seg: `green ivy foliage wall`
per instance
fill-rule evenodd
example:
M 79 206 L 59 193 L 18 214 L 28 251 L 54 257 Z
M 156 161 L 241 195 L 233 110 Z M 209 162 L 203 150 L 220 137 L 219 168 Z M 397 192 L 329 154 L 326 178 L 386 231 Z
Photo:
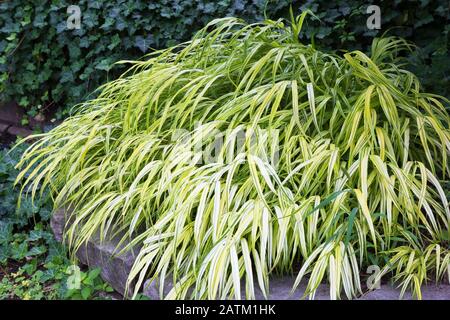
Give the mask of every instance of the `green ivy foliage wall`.
M 442 95 L 450 99 L 450 53 L 449 49 L 450 25 L 450 0 L 387 0 L 383 1 L 339 0 L 332 1 L 320 0 L 307 0 L 302 2 L 301 9 L 310 9 L 321 21 L 310 21 L 305 29 L 304 37 L 310 40 L 313 36 L 318 47 L 334 49 L 344 48 L 349 51 L 355 49 L 369 51 L 373 37 L 380 36 L 385 33 L 402 37 L 417 45 L 416 50 L 407 57 L 407 67 L 419 77 L 425 89 L 431 92 Z M 374 4 L 380 6 L 381 30 L 368 30 L 366 23 L 370 15 L 367 11 L 368 6 Z
M 448 39 L 450 29 L 448 0 L 425 0 L 415 1 L 403 0 L 381 1 L 381 30 L 368 30 L 366 26 L 366 8 L 377 1 L 347 0 L 343 1 L 315 0 L 292 1 L 288 0 L 226 0 L 216 1 L 194 0 L 138 0 L 134 1 L 118 0 L 78 1 L 54 0 L 8 0 L 0 3 L 0 101 L 17 101 L 31 117 L 41 112 L 56 111 L 56 119 L 67 117 L 71 106 L 88 98 L 88 94 L 101 84 L 116 77 L 126 69 L 124 65 L 112 65 L 120 59 L 138 59 L 153 48 L 163 48 L 189 39 L 193 33 L 214 18 L 226 16 L 239 16 L 251 22 L 263 19 L 265 13 L 272 19 L 287 15 L 291 3 L 295 13 L 309 7 L 322 21 L 308 21 L 303 33 L 305 40 L 310 41 L 313 37 L 317 47 L 328 48 L 361 49 L 367 51 L 372 38 L 390 29 L 389 33 L 402 36 L 418 45 L 419 49 L 409 57 L 410 69 L 419 75 L 427 90 L 449 97 L 450 85 L 450 73 Z M 67 29 L 67 8 L 75 3 L 81 10 L 81 28 L 72 30 Z
M 138 59 L 153 48 L 163 48 L 189 39 L 193 33 L 214 18 L 225 16 L 239 16 L 251 21 L 262 20 L 264 15 L 265 0 L 227 0 L 217 1 L 185 0 L 132 1 L 120 0 L 85 0 L 77 1 L 55 0 L 37 0 L 31 1 L 11 0 L 0 3 L 0 101 L 15 100 L 33 116 L 41 109 L 63 106 L 57 114 L 58 119 L 66 116 L 70 106 L 87 98 L 87 94 L 106 81 L 115 77 L 125 70 L 125 66 L 113 66 L 114 62 L 123 59 Z M 81 8 L 81 29 L 68 30 L 67 25 L 68 14 L 67 7 L 75 4 Z M 276 15 L 284 9 L 288 8 L 289 0 L 268 3 L 266 11 Z

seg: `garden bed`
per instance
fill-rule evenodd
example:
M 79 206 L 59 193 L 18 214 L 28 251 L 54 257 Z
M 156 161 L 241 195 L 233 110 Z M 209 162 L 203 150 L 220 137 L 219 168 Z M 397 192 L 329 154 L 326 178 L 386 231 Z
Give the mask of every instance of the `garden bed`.
M 450 209 L 443 183 L 450 174 L 448 158 L 450 150 L 449 117 L 443 103 L 445 98 L 419 90 L 422 86 L 415 75 L 402 68 L 401 56 L 411 45 L 396 37 L 374 38 L 370 55 L 357 50 L 345 53 L 324 51 L 302 41 L 299 36 L 308 10 L 288 21 L 265 21 L 258 24 L 247 24 L 236 18 L 215 19 L 189 42 L 157 52 L 145 61 L 138 61 L 120 78 L 102 87 L 97 97 L 81 105 L 80 111 L 49 132 L 29 138 L 39 138 L 23 155 L 17 166 L 21 171 L 17 179 L 31 199 L 50 191 L 55 207 L 72 204 L 74 221 L 65 231 L 68 247 L 89 265 L 101 267 L 105 276 L 121 292 L 130 281 L 135 281 L 128 292 L 134 299 L 149 280 L 173 281 L 173 290 L 157 294 L 172 299 L 233 299 L 249 298 L 269 297 L 269 282 L 276 282 L 274 274 L 297 274 L 295 279 L 285 280 L 295 289 L 307 277 L 308 285 L 297 289 L 311 297 L 321 295 L 320 283 L 329 282 L 329 299 L 355 299 L 361 296 L 365 269 L 372 266 L 378 271 L 375 281 L 387 275 L 401 285 L 400 297 L 408 290 L 421 300 L 421 288 L 432 277 L 437 283 L 448 280 Z M 131 252 L 132 256 L 120 257 L 116 252 Z

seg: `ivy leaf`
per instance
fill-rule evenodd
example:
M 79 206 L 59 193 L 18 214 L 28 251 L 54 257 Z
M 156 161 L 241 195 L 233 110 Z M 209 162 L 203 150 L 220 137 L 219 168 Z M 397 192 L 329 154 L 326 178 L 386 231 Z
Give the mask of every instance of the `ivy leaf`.
M 95 67 L 95 69 L 100 70 L 108 71 L 112 68 L 111 61 L 110 59 L 102 59 Z
M 59 34 L 66 30 L 66 26 L 67 22 L 66 21 L 62 21 L 56 25 L 56 30 L 57 34 Z
M 112 37 L 111 42 L 111 43 L 112 44 L 108 45 L 108 49 L 113 50 L 116 46 L 120 44 L 121 41 L 119 36 L 120 35 L 116 34 Z
M 97 268 L 93 269 L 89 271 L 88 278 L 90 278 L 92 280 L 96 279 L 100 274 L 101 270 L 100 268 Z
M 139 48 L 143 53 L 147 52 L 147 51 L 151 46 L 154 42 L 154 39 L 152 34 L 149 34 L 145 37 L 141 36 L 137 36 L 135 40 L 135 46 Z
M 27 256 L 28 248 L 28 246 L 26 242 L 21 242 L 23 243 L 11 245 L 13 246 L 11 248 L 12 254 L 12 258 L 16 260 L 21 260 Z
M 35 246 L 33 247 L 28 251 L 26 255 L 27 257 L 36 256 L 40 255 L 46 252 L 47 250 L 45 246 L 41 245 L 42 246 Z
M 92 290 L 90 287 L 85 287 L 81 290 L 81 294 L 82 298 L 86 300 L 91 296 Z

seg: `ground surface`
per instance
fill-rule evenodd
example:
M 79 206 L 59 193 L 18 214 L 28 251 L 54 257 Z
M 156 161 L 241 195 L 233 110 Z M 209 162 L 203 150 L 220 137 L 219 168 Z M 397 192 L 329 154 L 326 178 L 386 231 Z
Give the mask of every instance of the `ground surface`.
M 105 242 L 100 242 L 98 238 L 93 237 L 83 249 L 77 254 L 81 262 L 86 264 L 93 268 L 100 268 L 103 279 L 107 282 L 119 293 L 123 293 L 128 274 L 134 261 L 135 255 L 130 252 L 120 256 L 115 255 L 118 239 L 111 239 Z M 303 298 L 306 287 L 306 280 L 301 284 L 293 294 L 291 294 L 292 284 L 296 281 L 294 276 L 279 277 L 272 278 L 270 282 L 270 292 L 269 299 L 280 300 L 294 300 Z M 364 294 L 358 299 L 365 300 L 396 300 L 400 299 L 400 289 L 389 283 L 382 283 L 379 289 L 372 291 L 363 288 Z M 426 300 L 450 300 L 450 284 L 444 284 L 436 285 L 431 283 L 422 287 L 422 298 Z M 51 221 L 51 225 L 57 239 L 62 240 L 62 232 L 65 221 L 67 210 L 61 209 L 53 213 Z M 158 283 L 154 282 L 144 284 L 143 294 L 151 299 L 160 299 Z M 330 300 L 328 285 L 322 284 L 318 289 L 314 298 L 318 300 Z M 264 299 L 262 292 L 258 288 L 255 294 L 257 299 Z M 413 299 L 411 293 L 406 292 L 402 299 L 408 300 Z M 245 297 L 244 285 L 242 285 L 242 290 L 241 295 Z M 166 294 L 171 288 L 170 283 L 165 290 Z M 259 287 L 256 283 L 255 288 Z M 345 298 L 344 294 L 341 298 Z

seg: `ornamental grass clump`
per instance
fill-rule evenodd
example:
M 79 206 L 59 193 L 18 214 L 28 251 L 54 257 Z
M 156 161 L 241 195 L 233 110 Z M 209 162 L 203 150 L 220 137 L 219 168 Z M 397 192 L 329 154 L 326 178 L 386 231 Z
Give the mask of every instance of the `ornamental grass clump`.
M 442 182 L 450 175 L 448 160 L 450 149 L 449 116 L 439 96 L 422 92 L 417 77 L 402 68 L 397 59 L 398 52 L 410 46 L 402 40 L 391 37 L 374 39 L 370 56 L 358 51 L 338 55 L 322 52 L 298 41 L 304 14 L 287 26 L 282 20 L 251 24 L 232 18 L 213 20 L 189 42 L 150 54 L 146 61 L 136 61 L 126 74 L 102 87 L 98 97 L 81 105 L 79 112 L 48 133 L 38 134 L 19 164 L 23 191 L 34 197 L 49 188 L 58 207 L 69 204 L 73 209 L 72 224 L 68 225 L 64 236 L 74 252 L 97 232 L 103 240 L 109 235 L 120 235 L 127 249 L 140 248 L 129 276 L 129 292 L 136 295 L 147 278 L 162 285 L 175 284 L 165 298 L 254 298 L 257 286 L 266 297 L 270 290 L 270 276 L 297 274 L 293 289 L 302 281 L 308 282 L 306 294 L 312 298 L 320 282 L 329 281 L 331 298 L 354 298 L 362 293 L 360 274 L 374 263 L 381 268 L 380 276 L 392 277 L 405 290 L 410 289 L 420 298 L 420 286 L 428 280 L 444 281 L 450 262 L 449 238 L 450 210 Z

